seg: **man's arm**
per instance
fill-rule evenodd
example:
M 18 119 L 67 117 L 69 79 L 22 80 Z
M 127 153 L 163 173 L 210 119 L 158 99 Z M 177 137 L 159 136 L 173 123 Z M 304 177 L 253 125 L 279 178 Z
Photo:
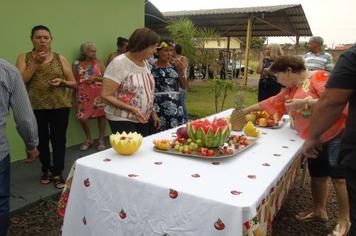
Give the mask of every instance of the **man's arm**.
M 24 141 L 28 151 L 34 150 L 38 143 L 37 123 L 33 112 L 31 106 L 24 83 L 21 78 L 20 74 L 14 71 L 15 72 L 11 75 L 14 79 L 14 81 L 11 95 L 10 96 L 10 105 L 12 109 L 17 129 Z
M 317 152 L 314 148 L 320 145 L 320 136 L 327 130 L 331 127 L 340 116 L 354 90 L 350 89 L 327 88 L 313 108 L 311 119 L 309 136 L 307 140 L 304 145 L 304 153 L 307 157 L 311 157 L 313 158 L 317 157 Z
M 345 89 L 327 88 L 313 108 L 311 120 L 310 133 L 310 138 L 317 138 L 321 136 L 327 129 L 331 127 L 340 116 L 354 90 L 349 89 Z

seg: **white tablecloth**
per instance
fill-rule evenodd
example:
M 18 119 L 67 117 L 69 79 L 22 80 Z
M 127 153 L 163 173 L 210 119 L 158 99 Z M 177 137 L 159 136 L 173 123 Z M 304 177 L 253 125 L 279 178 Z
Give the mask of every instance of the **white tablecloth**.
M 260 203 L 283 176 L 301 149 L 303 142 L 287 123 L 282 129 L 260 129 L 263 133 L 255 145 L 237 156 L 224 159 L 218 161 L 170 155 L 154 152 L 152 143 L 153 139 L 172 138 L 173 129 L 144 138 L 142 146 L 137 153 L 131 156 L 120 156 L 112 148 L 77 160 L 71 189 L 65 215 L 63 229 L 63 236 L 87 236 L 126 235 L 130 236 L 143 235 L 185 235 L 198 236 L 221 235 L 243 235 L 243 224 L 257 215 L 256 209 Z M 215 115 L 219 117 L 230 115 L 230 110 Z

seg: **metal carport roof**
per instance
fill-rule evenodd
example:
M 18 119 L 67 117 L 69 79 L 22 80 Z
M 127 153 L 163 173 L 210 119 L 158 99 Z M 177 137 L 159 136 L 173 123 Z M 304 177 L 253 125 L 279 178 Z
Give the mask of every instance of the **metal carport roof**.
M 304 36 L 312 36 L 311 30 L 303 9 L 301 4 L 253 7 L 241 8 L 233 8 L 217 9 L 199 10 L 181 11 L 165 12 L 159 15 L 160 11 L 152 4 L 146 0 L 145 19 L 145 25 L 162 35 L 167 34 L 166 26 L 169 21 L 183 17 L 189 18 L 197 27 L 209 27 L 215 29 L 223 37 L 234 37 L 245 38 L 246 45 L 245 56 L 246 68 L 248 68 L 251 38 L 253 36 L 295 36 L 297 45 L 299 42 L 299 37 Z M 247 83 L 247 73 L 245 73 L 245 86 Z
M 251 16 L 253 19 L 253 25 L 252 36 L 311 36 L 312 34 L 311 30 L 303 9 L 299 3 L 295 5 L 284 5 L 242 8 L 211 9 L 207 10 L 178 11 L 162 13 L 165 18 L 160 17 L 148 19 L 146 14 L 146 26 L 154 30 L 158 33 L 166 34 L 165 26 L 167 21 L 183 17 L 188 17 L 196 26 L 209 27 L 213 28 L 221 34 L 221 36 L 244 37 L 246 36 L 247 26 L 247 21 Z M 146 5 L 146 7 L 153 7 L 159 12 L 152 4 Z

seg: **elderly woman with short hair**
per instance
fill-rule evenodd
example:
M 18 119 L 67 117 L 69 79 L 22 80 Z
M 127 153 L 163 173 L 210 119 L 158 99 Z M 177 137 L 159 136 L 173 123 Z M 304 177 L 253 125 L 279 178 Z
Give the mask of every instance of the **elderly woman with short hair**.
M 96 58 L 96 47 L 94 43 L 86 42 L 81 45 L 79 58 L 74 62 L 73 69 L 77 82 L 77 117 L 80 121 L 82 127 L 86 137 L 86 139 L 80 147 L 80 150 L 84 151 L 89 149 L 92 146 L 93 142 L 92 136 L 88 124 L 88 119 L 94 118 L 98 118 L 99 140 L 97 150 L 101 151 L 105 149 L 104 137 L 105 131 L 105 117 L 104 108 L 105 104 L 103 104 L 101 98 L 102 78 L 105 68 L 102 62 Z

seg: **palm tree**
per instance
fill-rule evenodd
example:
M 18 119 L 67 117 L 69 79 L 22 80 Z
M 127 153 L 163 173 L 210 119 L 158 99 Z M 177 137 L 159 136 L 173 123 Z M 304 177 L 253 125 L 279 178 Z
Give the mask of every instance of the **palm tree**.
M 210 40 L 218 39 L 220 37 L 218 33 L 213 29 L 209 28 L 202 28 L 195 26 L 193 22 L 187 18 L 182 17 L 171 21 L 167 26 L 167 28 L 172 37 L 174 41 L 182 46 L 184 51 L 185 56 L 189 59 L 190 64 L 191 68 L 198 64 L 205 64 L 207 65 L 215 62 L 214 59 L 209 51 L 205 49 L 205 44 Z M 208 71 L 208 66 L 206 66 L 206 75 Z M 192 76 L 192 73 L 189 74 Z

